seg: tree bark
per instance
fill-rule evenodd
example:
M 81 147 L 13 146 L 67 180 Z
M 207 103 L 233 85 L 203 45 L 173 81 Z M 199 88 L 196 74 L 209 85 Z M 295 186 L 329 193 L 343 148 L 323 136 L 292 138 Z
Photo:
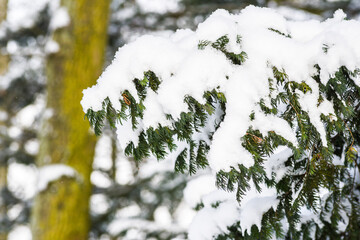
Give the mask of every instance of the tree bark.
M 91 186 L 90 177 L 94 155 L 95 137 L 89 130 L 89 125 L 84 119 L 84 115 L 80 103 L 83 89 L 94 84 L 102 69 L 105 51 L 110 0 L 62 0 L 62 6 L 67 8 L 71 21 L 69 25 L 54 32 L 53 38 L 60 46 L 60 51 L 49 56 L 46 69 L 48 81 L 47 92 L 47 107 L 50 114 L 44 121 L 43 128 L 40 134 L 41 143 L 37 162 L 39 166 L 58 163 L 67 165 L 75 169 L 81 178 L 62 178 L 53 182 L 43 191 L 39 193 L 35 199 L 32 215 L 32 224 L 33 239 L 40 240 L 56 239 L 61 240 L 87 240 L 90 226 L 89 207 L 89 200 L 91 193 Z
M 7 165 L 3 163 L 0 163 L 0 195 L 7 187 Z M 3 200 L 4 200 L 2 195 L 0 199 L 0 221 L 6 218 L 7 212 L 7 208 Z M 8 233 L 8 229 L 2 228 L 1 226 L 0 231 L 0 240 L 6 240 L 7 238 Z
M 0 0 L 0 23 L 4 20 L 6 19 L 7 11 L 7 4 L 8 0 Z
M 7 71 L 8 61 L 9 63 L 9 58 L 7 54 L 3 53 L 0 50 L 0 75 L 2 75 Z M 8 0 L 0 0 L 0 24 L 6 19 L 7 13 L 7 4 Z
M 0 195 L 7 187 L 7 162 L 0 162 Z M 0 75 L 4 74 L 6 72 L 8 64 L 8 56 L 1 52 L 0 53 Z M 0 24 L 6 19 L 7 11 L 7 0 L 0 0 Z M 0 196 L 0 221 L 6 217 L 7 213 L 7 208 L 4 202 L 3 196 L 1 194 Z M 0 240 L 6 240 L 7 238 L 7 233 L 8 229 L 6 229 L 0 228 Z M 0 121 L 0 127 L 5 124 L 4 122 Z

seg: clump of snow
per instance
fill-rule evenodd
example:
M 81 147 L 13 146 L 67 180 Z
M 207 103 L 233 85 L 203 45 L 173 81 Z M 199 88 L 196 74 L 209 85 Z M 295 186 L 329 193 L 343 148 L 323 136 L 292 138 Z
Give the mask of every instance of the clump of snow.
M 15 139 L 19 137 L 22 132 L 20 128 L 16 126 L 10 126 L 12 127 L 8 128 L 8 134 L 11 138 L 15 138 Z
M 93 168 L 96 169 L 106 170 L 110 170 L 112 166 L 112 157 L 111 155 L 113 150 L 112 147 L 112 141 L 111 137 L 105 134 L 98 139 L 95 149 L 95 154 L 93 164 Z
M 90 199 L 90 211 L 96 214 L 103 214 L 110 208 L 110 204 L 107 198 L 104 194 L 93 194 Z
M 214 177 L 211 175 L 204 175 L 196 178 L 188 182 L 185 189 L 184 190 L 184 198 L 186 202 L 190 207 L 195 208 L 197 204 L 201 203 L 202 201 L 202 197 L 207 194 L 216 190 Z
M 261 230 L 261 222 L 263 214 L 271 208 L 276 209 L 279 200 L 275 198 L 277 197 L 276 190 L 262 185 L 262 192 L 260 193 L 256 191 L 254 186 L 247 192 L 240 204 L 236 201 L 235 193 L 231 193 L 220 190 L 215 190 L 202 196 L 202 201 L 204 206 L 195 216 L 189 228 L 189 239 L 204 240 L 212 239 L 215 236 L 229 231 L 228 227 L 239 221 L 243 234 L 246 230 L 250 235 L 250 230 L 253 225 L 256 225 Z M 198 194 L 195 190 L 192 194 Z
M 44 51 L 49 54 L 58 52 L 60 48 L 59 44 L 55 41 L 54 40 L 50 40 L 46 42 Z
M 32 139 L 28 141 L 27 141 L 24 146 L 25 150 L 28 154 L 36 156 L 35 155 L 38 153 L 39 149 L 39 141 L 36 139 Z
M 12 206 L 10 206 L 12 207 L 7 210 L 7 214 L 10 220 L 15 220 L 20 215 L 24 208 L 24 206 L 20 204 L 16 204 Z
M 8 185 L 9 190 L 17 197 L 23 199 L 29 199 L 35 196 L 36 190 L 37 171 L 34 165 L 26 165 L 14 162 L 9 164 L 7 177 Z
M 246 230 L 250 235 L 250 230 L 252 225 L 256 225 L 260 231 L 261 228 L 261 222 L 263 214 L 271 208 L 275 210 L 279 202 L 275 188 L 268 188 L 262 185 L 262 193 L 257 192 L 253 186 L 249 192 L 245 196 L 241 203 L 240 218 L 240 224 L 243 234 Z
M 91 174 L 91 180 L 92 184 L 93 184 L 100 187 L 107 188 L 111 186 L 111 179 L 108 178 L 106 174 L 100 171 L 93 171 Z
M 39 192 L 43 191 L 47 188 L 49 183 L 53 182 L 61 178 L 62 177 L 68 177 L 73 178 L 79 176 L 79 175 L 76 170 L 71 167 L 67 165 L 61 164 L 50 164 L 52 165 L 47 165 L 39 168 L 38 178 L 37 185 L 37 191 Z
M 6 49 L 9 54 L 15 54 L 18 50 L 19 46 L 18 46 L 17 42 L 16 42 L 12 40 L 8 42 L 6 46 Z
M 70 17 L 66 8 L 65 7 L 61 7 L 57 9 L 56 9 L 51 19 L 49 28 L 52 30 L 53 30 L 67 26 L 70 22 Z
M 9 234 L 7 239 L 10 240 L 20 240 L 18 239 L 25 240 L 32 240 L 32 236 L 31 231 L 29 226 L 21 225 L 17 226 L 9 233 Z
M 19 127 L 23 128 L 28 128 L 33 127 L 36 125 L 36 121 L 39 116 L 43 110 L 45 106 L 45 101 L 42 95 L 36 99 L 34 103 L 27 106 L 20 110 L 17 114 L 12 120 L 13 125 Z
M 5 111 L 0 110 L 0 121 L 6 121 L 8 118 L 8 113 Z
M 211 239 L 215 236 L 219 234 L 228 232 L 227 226 L 230 226 L 239 219 L 239 209 L 236 200 L 228 201 L 221 204 L 216 208 L 206 206 L 201 210 L 197 213 L 189 227 L 188 233 L 189 239 L 206 240 Z
M 35 24 L 39 17 L 41 11 L 45 9 L 46 6 L 49 6 L 49 8 L 52 13 L 56 12 L 60 4 L 60 0 L 34 0 L 30 1 L 26 0 L 9 0 L 8 5 L 6 23 L 5 23 L 8 28 L 13 31 L 16 31 L 22 28 L 31 28 Z M 55 15 L 57 19 L 61 17 L 62 21 L 58 20 L 55 23 L 64 23 L 64 16 L 63 12 L 58 14 L 52 15 L 54 17 Z M 52 24 L 56 26 L 58 24 Z
M 116 162 L 116 174 L 115 179 L 118 184 L 128 184 L 134 181 L 133 167 L 132 166 L 130 160 L 121 153 L 119 153 L 118 158 Z
M 180 10 L 181 8 L 180 1 L 178 0 L 136 0 L 137 4 L 139 5 L 140 9 L 143 13 L 154 13 L 163 14 L 169 12 L 176 12 Z
M 111 235 L 116 236 L 123 231 L 127 231 L 126 236 L 125 234 L 124 239 L 134 240 L 139 239 L 145 239 L 144 232 L 145 230 L 146 232 L 165 231 L 163 230 L 170 231 L 176 233 L 184 231 L 185 230 L 175 225 L 160 226 L 157 224 L 153 222 L 137 218 L 119 218 L 110 223 L 107 229 Z
M 164 206 L 161 206 L 157 208 L 154 213 L 154 218 L 155 222 L 161 226 L 170 226 L 172 221 L 172 218 L 170 213 L 168 207 Z
M 23 0 L 9 0 L 8 3 L 7 22 L 12 30 L 17 30 L 21 28 L 28 28 L 34 25 L 38 16 L 38 14 L 45 6 L 49 1 L 50 0 L 35 0 L 31 1 Z
M 175 219 L 177 224 L 187 230 L 192 221 L 196 213 L 186 202 L 182 201 L 179 205 L 174 214 Z
M 272 178 L 273 174 L 275 174 L 275 182 L 279 182 L 286 173 L 287 169 L 284 164 L 286 160 L 288 160 L 289 157 L 293 155 L 292 151 L 290 148 L 283 146 L 279 146 L 274 152 L 265 162 L 264 164 L 264 168 L 266 172 L 266 176 L 270 179 Z

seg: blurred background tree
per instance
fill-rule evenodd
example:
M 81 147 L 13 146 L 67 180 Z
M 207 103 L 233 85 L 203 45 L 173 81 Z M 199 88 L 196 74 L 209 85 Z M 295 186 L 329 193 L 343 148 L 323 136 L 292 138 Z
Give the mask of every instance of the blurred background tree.
M 54 45 L 53 52 L 47 56 L 46 68 L 47 84 L 47 102 L 46 107 L 49 115 L 44 119 L 42 129 L 40 133 L 40 148 L 36 164 L 44 171 L 55 171 L 46 167 L 57 167 L 61 164 L 72 167 L 76 172 L 76 177 L 60 176 L 56 179 L 52 179 L 45 189 L 39 189 L 39 193 L 36 195 L 32 212 L 32 231 L 34 239 L 54 239 L 75 240 L 87 239 L 90 227 L 89 208 L 89 200 L 92 190 L 90 179 L 95 147 L 95 136 L 89 131 L 89 127 L 81 121 L 83 114 L 82 107 L 78 103 L 82 97 L 82 90 L 96 81 L 102 70 L 106 41 L 106 32 L 110 1 L 93 1 L 79 0 L 75 1 L 61 1 L 60 7 L 55 11 L 53 20 L 50 24 L 50 28 L 53 32 L 49 43 Z M 42 174 L 52 174 L 44 172 Z
M 4 161 L 0 161 L 0 190 L 1 196 L 4 195 L 7 189 L 7 163 Z M 2 75 L 7 69 L 7 62 L 8 58 L 7 55 L 1 52 L 0 57 L 0 75 Z M 7 0 L 1 0 L 0 3 L 0 9 L 4 9 L 0 13 L 0 25 L 6 18 Z M 4 218 L 6 215 L 7 208 L 5 203 L 1 197 L 0 202 L 0 221 L 3 222 L 6 220 Z M 0 227 L 0 240 L 6 240 L 7 238 L 7 231 L 5 227 Z M 0 129 L 4 124 L 3 119 L 0 119 Z
M 275 0 L 149 0 L 75 1 L 25 0 L 0 0 L 0 187 L 1 191 L 0 208 L 0 239 L 31 239 L 29 227 L 31 210 L 33 214 L 34 239 L 71 239 L 70 234 L 76 239 L 161 239 L 186 238 L 186 228 L 194 212 L 184 201 L 183 191 L 191 177 L 174 174 L 172 167 L 164 161 L 159 163 L 150 158 L 147 162 L 137 163 L 123 156 L 114 136 L 109 131 L 97 141 L 95 150 L 95 138 L 88 133 L 80 106 L 81 90 L 94 83 L 86 80 L 95 81 L 103 67 L 103 53 L 107 65 L 117 49 L 142 34 L 168 35 L 180 27 L 193 29 L 217 8 L 223 8 L 236 13 L 249 4 L 274 8 L 288 18 L 302 20 L 313 18 L 320 20 L 330 16 L 337 8 L 343 8 L 350 18 L 359 18 L 360 3 L 355 0 Z M 66 176 L 49 184 L 47 190 L 39 192 L 37 178 L 43 166 L 50 163 L 68 164 L 84 176 L 80 182 Z M 66 16 L 60 8 L 64 6 L 70 20 L 66 25 Z M 96 156 L 93 163 L 93 150 Z

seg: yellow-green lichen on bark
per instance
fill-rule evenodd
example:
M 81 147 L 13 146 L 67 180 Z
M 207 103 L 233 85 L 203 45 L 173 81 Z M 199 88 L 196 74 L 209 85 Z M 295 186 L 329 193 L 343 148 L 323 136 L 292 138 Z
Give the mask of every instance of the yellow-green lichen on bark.
M 8 170 L 7 166 L 7 162 L 0 162 L 0 194 L 7 186 L 7 174 Z M 0 51 L 0 75 L 2 75 L 6 73 L 8 66 L 9 59 L 8 55 Z M 7 0 L 0 0 L 0 24 L 6 19 L 7 11 Z M 7 208 L 4 204 L 2 200 L 3 199 L 0 199 L 0 216 L 5 216 L 7 213 Z M 0 232 L 0 240 L 6 240 L 7 238 L 8 233 L 8 229 L 2 229 L 1 227 Z M 6 123 L 2 121 L 0 121 L 0 128 L 5 125 L 6 125 Z M 0 198 L 2 198 L 2 196 L 0 196 Z
M 7 187 L 7 165 L 3 163 L 0 163 L 0 191 L 1 193 L 3 189 Z M 2 199 L 0 199 L 0 216 L 5 216 L 7 213 L 7 209 L 3 202 L 2 203 Z M 9 229 L 2 229 L 1 227 L 0 232 L 0 240 L 7 240 L 8 230 Z
M 50 184 L 48 188 L 37 196 L 34 205 L 32 217 L 32 224 L 33 238 L 39 240 L 51 239 L 64 240 L 78 240 L 87 239 L 90 225 L 89 216 L 89 200 L 91 192 L 90 176 L 92 169 L 92 164 L 94 153 L 95 137 L 89 130 L 89 124 L 84 119 L 84 115 L 80 103 L 83 88 L 93 85 L 102 70 L 106 40 L 108 14 L 110 1 L 106 0 L 99 1 L 93 0 L 62 0 L 61 4 L 67 8 L 71 20 L 70 25 L 55 31 L 52 38 L 60 45 L 60 51 L 49 56 L 46 69 L 48 81 L 47 92 L 47 107 L 50 115 L 44 122 L 41 137 L 41 144 L 38 159 L 39 166 L 57 163 L 65 164 L 74 168 L 81 176 L 82 181 L 72 178 L 63 178 Z
M 7 11 L 7 4 L 8 0 L 0 0 L 0 23 L 4 20 L 6 19 Z
M 6 73 L 8 66 L 9 60 L 9 55 L 1 51 L 1 48 L 0 50 L 0 75 L 2 75 Z M 7 4 L 8 0 L 0 0 L 0 25 L 5 19 L 6 21 L 7 11 Z

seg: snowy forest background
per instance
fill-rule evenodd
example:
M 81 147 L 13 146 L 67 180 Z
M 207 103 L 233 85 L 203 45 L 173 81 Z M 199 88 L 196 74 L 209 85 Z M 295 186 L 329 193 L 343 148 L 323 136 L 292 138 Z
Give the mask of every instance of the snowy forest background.
M 0 0 L 0 169 L 0 240 L 11 239 L 31 240 L 30 221 L 40 224 L 55 224 L 48 219 L 33 219 L 32 212 L 35 197 L 57 177 L 56 168 L 53 173 L 37 167 L 43 125 L 52 113 L 47 107 L 51 95 L 47 96 L 48 82 L 46 70 L 49 65 L 54 64 L 52 56 L 62 51 L 53 37 L 55 30 L 67 25 L 71 19 L 61 6 L 70 0 L 57 1 L 43 0 Z M 174 173 L 173 166 L 165 161 L 157 162 L 154 158 L 138 163 L 124 156 L 112 131 L 105 129 L 103 135 L 97 138 L 94 155 L 89 154 L 82 163 L 91 169 L 91 178 L 92 189 L 90 199 L 86 193 L 80 198 L 73 198 L 72 194 L 64 194 L 62 201 L 74 201 L 74 205 L 80 206 L 90 201 L 90 225 L 85 227 L 90 239 L 187 239 L 186 231 L 197 209 L 197 204 L 202 194 L 216 187 L 207 185 L 207 169 L 193 176 L 183 175 Z M 324 19 L 331 16 L 337 8 L 342 8 L 349 18 L 360 20 L 360 1 L 354 0 L 279 0 L 275 1 L 259 0 L 229 1 L 213 0 L 209 1 L 197 0 L 108 0 L 109 8 L 103 6 L 98 8 L 110 10 L 99 15 L 104 17 L 95 20 L 105 24 L 108 17 L 107 35 L 97 36 L 100 42 L 106 40 L 106 48 L 97 50 L 105 52 L 104 68 L 109 64 L 118 48 L 140 36 L 147 33 L 166 36 L 180 28 L 194 28 L 216 9 L 223 8 L 236 13 L 249 4 L 273 8 L 290 20 Z M 58 141 L 54 151 L 60 151 L 65 145 Z M 91 5 L 96 9 L 99 1 L 91 0 Z M 77 224 L 70 221 L 68 225 L 80 228 Z M 66 104 L 80 105 L 80 102 L 67 102 Z M 86 82 L 84 88 L 91 85 L 95 82 Z M 82 116 L 77 121 L 85 125 Z M 79 69 L 85 73 L 90 69 Z M 58 126 L 60 130 L 54 131 L 68 131 Z M 54 76 L 61 73 L 55 71 Z M 62 231 L 53 227 L 54 231 Z M 51 101 L 58 102 L 59 98 Z

